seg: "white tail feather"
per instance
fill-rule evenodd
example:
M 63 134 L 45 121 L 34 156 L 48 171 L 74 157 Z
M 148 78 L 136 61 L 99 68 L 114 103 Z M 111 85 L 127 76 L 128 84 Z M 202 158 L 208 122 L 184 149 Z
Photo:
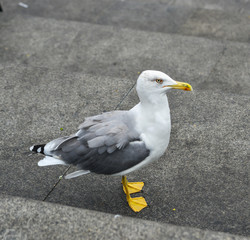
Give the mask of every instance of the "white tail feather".
M 80 170 L 76 171 L 65 176 L 65 179 L 69 179 L 73 178 L 86 174 L 90 173 L 90 171 L 86 170 Z
M 38 162 L 38 166 L 42 167 L 43 166 L 58 165 L 68 165 L 65 162 L 59 159 L 56 159 L 52 157 L 47 156 Z

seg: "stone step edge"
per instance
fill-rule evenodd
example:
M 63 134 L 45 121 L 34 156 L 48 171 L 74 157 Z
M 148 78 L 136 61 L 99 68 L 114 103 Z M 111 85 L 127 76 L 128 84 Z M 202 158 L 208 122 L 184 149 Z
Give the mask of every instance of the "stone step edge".
M 202 240 L 209 239 L 218 240 L 222 239 L 233 240 L 246 240 L 250 238 L 241 236 L 207 230 L 203 230 L 190 227 L 185 227 L 151 221 L 135 218 L 112 214 L 62 205 L 57 204 L 7 195 L 0 194 L 0 235 L 5 239 L 11 238 L 20 239 L 109 239 L 182 239 L 189 240 L 197 239 Z

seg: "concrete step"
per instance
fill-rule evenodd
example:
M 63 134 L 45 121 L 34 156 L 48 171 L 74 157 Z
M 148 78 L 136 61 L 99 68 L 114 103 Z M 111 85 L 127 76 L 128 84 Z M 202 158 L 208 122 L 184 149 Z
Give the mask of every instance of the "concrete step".
M 0 28 L 0 75 L 1 89 L 0 104 L 2 136 L 0 154 L 0 189 L 2 193 L 42 200 L 46 197 L 48 201 L 110 213 L 119 214 L 162 222 L 245 235 L 249 235 L 249 229 L 247 225 L 249 205 L 247 195 L 248 191 L 247 150 L 249 143 L 247 132 L 248 126 L 249 92 L 249 44 L 229 41 L 210 40 L 205 38 L 134 30 L 111 26 L 27 16 L 22 14 L 12 18 L 1 15 Z M 146 184 L 144 194 L 151 207 L 138 214 L 133 213 L 128 207 L 121 188 L 120 178 L 92 175 L 68 181 L 57 179 L 68 170 L 63 167 L 45 168 L 37 168 L 38 156 L 28 156 L 29 146 L 35 143 L 46 142 L 58 136 L 70 134 L 75 131 L 78 124 L 87 116 L 115 109 L 128 109 L 138 102 L 133 86 L 139 72 L 146 69 L 156 69 L 164 71 L 177 80 L 190 82 L 195 90 L 194 94 L 175 91 L 169 95 L 172 112 L 173 128 L 171 142 L 167 153 L 160 161 L 129 176 L 129 180 L 143 180 Z
M 238 1 L 234 0 L 229 1 L 225 0 L 216 1 L 212 0 L 204 0 L 200 1 L 194 0 L 187 0 L 183 1 L 175 0 L 157 0 L 153 1 L 147 0 L 128 0 L 124 1 L 110 0 L 101 1 L 95 0 L 73 0 L 69 1 L 65 0 L 56 0 L 52 1 L 46 0 L 26 0 L 27 8 L 22 7 L 18 5 L 19 0 L 14 0 L 10 1 L 5 1 L 5 15 L 14 14 L 18 13 L 26 15 L 40 16 L 40 17 L 87 22 L 96 24 L 107 25 L 129 28 L 140 30 L 169 33 L 176 33 L 184 35 L 201 36 L 212 38 L 245 42 L 249 42 L 250 36 L 250 2 L 245 0 Z
M 155 69 L 163 71 L 179 81 L 189 82 L 194 85 L 195 89 L 218 91 L 249 95 L 250 57 L 250 47 L 248 43 L 243 43 L 227 41 L 224 42 L 202 38 L 161 33 L 156 33 L 111 27 L 85 23 L 41 18 L 21 15 L 17 15 L 12 19 L 1 23 L 0 49 L 1 53 L 0 70 L 11 64 L 20 64 L 37 67 L 45 67 L 51 69 L 61 69 L 68 72 L 83 72 L 89 74 L 101 76 L 124 77 L 136 80 L 138 72 L 148 69 Z
M 249 145 L 248 130 L 248 122 L 249 96 L 205 90 L 197 90 L 193 93 L 188 92 L 174 91 L 169 94 L 169 98 L 172 116 L 172 131 L 171 140 L 167 153 L 157 162 L 128 176 L 130 181 L 144 181 L 145 185 L 143 194 L 150 206 L 137 214 L 131 211 L 126 202 L 125 196 L 122 190 L 120 178 L 97 175 L 89 175 L 68 181 L 64 179 L 59 179 L 68 169 L 62 166 L 58 166 L 47 168 L 39 168 L 36 163 L 41 157 L 36 155 L 28 156 L 29 147 L 36 143 L 45 143 L 54 138 L 73 133 L 86 116 L 116 109 L 128 109 L 135 105 L 138 101 L 134 88 L 135 79 L 122 77 L 101 76 L 79 73 L 67 73 L 61 70 L 53 70 L 43 67 L 19 66 L 3 68 L 0 75 L 1 89 L 1 109 L 0 130 L 2 134 L 0 154 L 0 191 L 6 194 L 48 201 L 98 211 L 135 217 L 183 226 L 195 227 L 244 235 L 249 235 L 249 230 L 247 225 L 249 204 L 248 199 L 248 188 L 249 184 L 248 175 L 247 149 Z
M 39 240 L 50 239 L 65 239 L 69 240 L 86 239 L 139 239 L 167 239 L 178 240 L 182 239 L 189 240 L 245 240 L 250 239 L 246 237 L 227 234 L 221 232 L 203 231 L 199 229 L 182 227 L 132 218 L 119 215 L 107 214 L 100 212 L 70 207 L 60 205 L 14 197 L 4 195 L 0 195 L 1 206 L 0 209 L 0 236 L 3 239 L 35 239 Z

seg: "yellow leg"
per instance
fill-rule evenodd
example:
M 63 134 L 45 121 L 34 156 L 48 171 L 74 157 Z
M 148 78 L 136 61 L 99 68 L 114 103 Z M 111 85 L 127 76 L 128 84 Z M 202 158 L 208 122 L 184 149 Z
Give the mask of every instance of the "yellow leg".
M 133 211 L 138 212 L 140 211 L 147 206 L 147 204 L 144 198 L 142 197 L 131 198 L 130 194 L 133 193 L 138 192 L 141 190 L 144 185 L 144 183 L 143 182 L 129 183 L 127 180 L 126 176 L 122 176 L 122 179 L 123 189 L 127 197 L 127 200 L 129 205 Z

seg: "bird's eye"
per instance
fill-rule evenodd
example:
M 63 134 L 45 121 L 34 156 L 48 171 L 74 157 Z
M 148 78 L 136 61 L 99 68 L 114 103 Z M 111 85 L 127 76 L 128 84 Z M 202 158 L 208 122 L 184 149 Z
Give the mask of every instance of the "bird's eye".
M 161 79 L 156 79 L 156 81 L 158 84 L 162 84 L 163 82 L 163 80 Z

